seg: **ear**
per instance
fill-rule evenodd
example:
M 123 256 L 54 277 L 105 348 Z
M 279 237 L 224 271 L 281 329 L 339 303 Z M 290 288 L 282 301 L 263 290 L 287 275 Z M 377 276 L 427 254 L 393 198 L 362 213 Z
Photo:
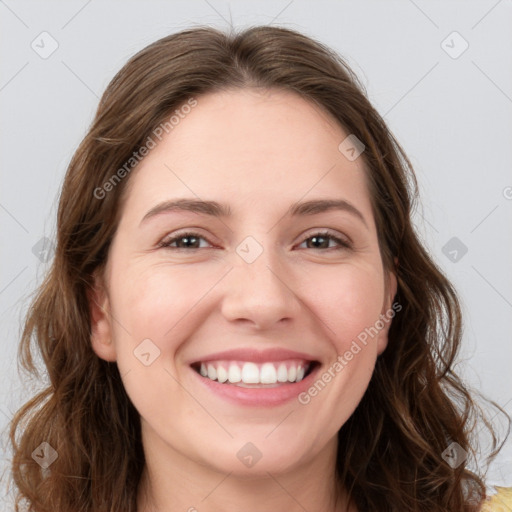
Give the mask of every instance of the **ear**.
M 98 357 L 110 362 L 116 361 L 117 357 L 114 345 L 112 341 L 112 329 L 110 309 L 110 304 L 103 277 L 98 271 L 93 274 L 93 282 L 92 287 L 88 289 L 87 295 L 89 306 L 91 325 L 91 342 L 92 348 Z
M 386 294 L 383 309 L 381 313 L 380 319 L 383 325 L 383 328 L 379 330 L 377 345 L 378 356 L 382 354 L 386 348 L 388 343 L 388 333 L 392 320 L 396 314 L 398 312 L 402 309 L 402 305 L 396 304 L 393 308 L 393 300 L 396 295 L 397 289 L 397 280 L 396 275 L 393 271 L 389 271 L 386 283 L 385 290 Z

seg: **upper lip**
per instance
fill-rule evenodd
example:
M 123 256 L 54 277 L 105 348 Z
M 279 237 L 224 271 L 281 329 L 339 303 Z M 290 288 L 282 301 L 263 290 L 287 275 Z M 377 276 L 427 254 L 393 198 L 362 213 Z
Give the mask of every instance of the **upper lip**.
M 191 364 L 194 364 L 202 362 L 218 360 L 235 360 L 253 362 L 257 363 L 277 361 L 282 361 L 292 359 L 302 359 L 306 361 L 317 361 L 314 357 L 308 354 L 281 348 L 274 348 L 262 350 L 251 348 L 237 348 L 203 356 L 193 361 Z

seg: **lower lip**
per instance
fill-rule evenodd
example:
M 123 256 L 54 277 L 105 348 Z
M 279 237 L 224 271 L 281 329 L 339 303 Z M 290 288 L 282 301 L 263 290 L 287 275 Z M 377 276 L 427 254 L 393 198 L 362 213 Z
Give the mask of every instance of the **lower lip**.
M 318 363 L 314 369 L 304 379 L 297 383 L 282 384 L 276 387 L 270 388 L 247 388 L 226 384 L 220 383 L 203 376 L 191 368 L 192 372 L 207 389 L 225 399 L 238 405 L 244 405 L 256 407 L 268 407 L 281 405 L 295 398 L 301 393 L 305 392 L 310 386 L 319 370 L 320 366 Z

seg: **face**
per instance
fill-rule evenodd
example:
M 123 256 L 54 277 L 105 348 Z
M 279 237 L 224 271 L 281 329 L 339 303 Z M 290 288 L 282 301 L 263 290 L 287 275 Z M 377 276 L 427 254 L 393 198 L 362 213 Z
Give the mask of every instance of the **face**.
M 396 291 L 396 277 L 383 269 L 362 157 L 350 162 L 337 148 L 347 135 L 328 114 L 290 92 L 245 90 L 210 94 L 197 98 L 197 105 L 169 132 L 132 173 L 104 275 L 97 277 L 92 303 L 92 345 L 98 357 L 117 362 L 128 395 L 140 414 L 145 448 L 226 472 L 244 475 L 290 470 L 326 452 L 335 453 L 337 432 L 353 412 L 367 388 L 378 355 L 385 349 L 392 301 Z M 224 208 L 192 207 L 190 201 L 216 202 Z M 308 202 L 337 201 L 337 208 L 327 208 Z M 190 200 L 183 209 L 170 205 L 171 201 Z

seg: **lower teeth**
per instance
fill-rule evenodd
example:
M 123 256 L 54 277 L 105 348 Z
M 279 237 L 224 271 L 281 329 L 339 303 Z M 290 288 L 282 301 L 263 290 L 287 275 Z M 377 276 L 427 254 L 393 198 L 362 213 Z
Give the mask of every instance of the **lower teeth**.
M 289 384 L 289 382 L 284 383 L 264 384 L 248 384 L 241 382 L 235 383 L 231 383 L 227 381 L 223 384 L 228 384 L 240 387 L 249 388 L 271 388 L 278 387 L 284 384 Z
M 224 384 L 247 388 L 273 388 L 289 384 L 294 384 L 297 382 L 289 382 L 291 381 L 283 382 L 279 382 L 268 384 L 264 384 L 260 383 L 256 384 L 252 383 L 245 383 L 242 381 L 236 382 L 238 383 L 233 383 L 228 380 L 224 382 L 220 382 L 216 379 L 209 379 L 222 384 Z M 306 374 L 304 378 L 308 375 Z

